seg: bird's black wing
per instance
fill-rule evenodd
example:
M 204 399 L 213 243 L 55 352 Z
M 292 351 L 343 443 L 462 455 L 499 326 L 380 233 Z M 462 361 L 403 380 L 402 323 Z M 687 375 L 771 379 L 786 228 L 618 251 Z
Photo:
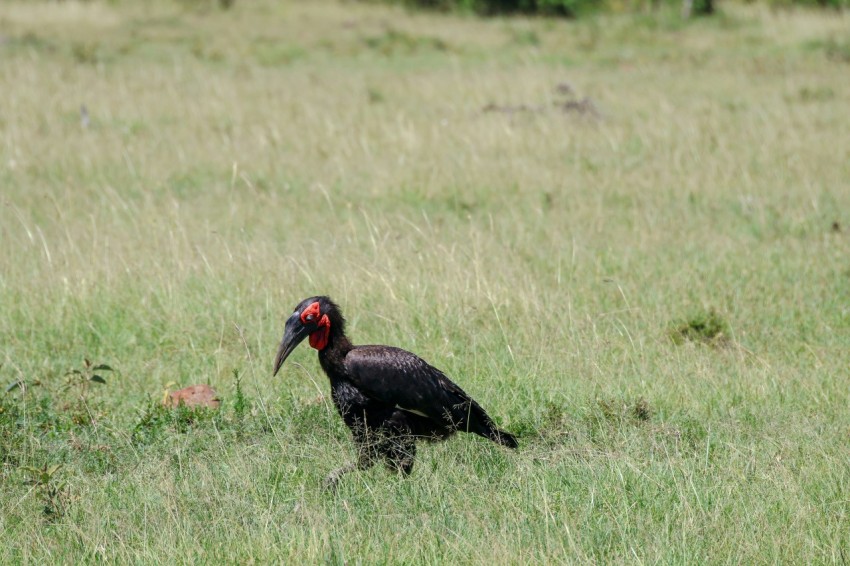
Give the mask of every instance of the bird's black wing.
M 366 395 L 375 400 L 428 418 L 436 422 L 461 430 L 467 430 L 510 446 L 515 446 L 515 440 L 506 433 L 499 431 L 484 410 L 468 395 L 439 370 L 412 353 L 401 349 L 387 346 L 357 346 L 347 354 L 344 361 L 346 372 L 352 383 Z

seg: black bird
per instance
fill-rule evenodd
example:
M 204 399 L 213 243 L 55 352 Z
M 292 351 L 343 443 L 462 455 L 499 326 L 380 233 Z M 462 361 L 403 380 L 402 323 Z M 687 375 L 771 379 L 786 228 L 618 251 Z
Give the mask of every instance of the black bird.
M 318 296 L 303 300 L 286 322 L 284 335 L 275 360 L 274 375 L 278 373 L 285 360 L 300 342 L 309 335 L 309 344 L 317 350 L 320 363 L 331 382 L 332 398 L 337 410 L 352 433 L 358 450 L 357 462 L 340 468 L 328 476 L 325 484 L 331 488 L 347 472 L 371 467 L 382 456 L 389 467 L 407 475 L 412 471 L 417 439 L 432 441 L 445 439 L 458 430 L 474 433 L 510 448 L 518 448 L 517 439 L 509 433 L 498 429 L 480 405 L 444 374 L 414 354 L 398 348 L 380 345 L 353 346 L 345 334 L 345 321 L 338 306 L 327 296 Z

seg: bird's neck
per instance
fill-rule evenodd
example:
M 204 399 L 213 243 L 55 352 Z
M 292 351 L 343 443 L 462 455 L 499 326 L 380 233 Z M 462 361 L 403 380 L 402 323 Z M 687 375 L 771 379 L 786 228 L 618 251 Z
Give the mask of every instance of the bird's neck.
M 344 371 L 343 366 L 343 362 L 346 354 L 354 348 L 350 341 L 342 330 L 331 327 L 326 345 L 323 349 L 319 350 L 319 357 L 321 365 L 330 376 L 332 371 Z

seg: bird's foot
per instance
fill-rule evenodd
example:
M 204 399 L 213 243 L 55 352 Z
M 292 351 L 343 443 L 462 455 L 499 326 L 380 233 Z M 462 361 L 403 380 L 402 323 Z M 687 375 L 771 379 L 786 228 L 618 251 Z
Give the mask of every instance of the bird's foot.
M 335 492 L 340 479 L 346 474 L 353 471 L 358 467 L 355 464 L 351 463 L 332 471 L 325 479 L 323 483 L 324 491 Z

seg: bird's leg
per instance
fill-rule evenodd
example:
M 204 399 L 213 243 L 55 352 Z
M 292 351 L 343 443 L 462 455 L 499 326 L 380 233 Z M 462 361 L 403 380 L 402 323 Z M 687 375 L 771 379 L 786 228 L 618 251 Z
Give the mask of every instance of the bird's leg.
M 395 438 L 386 454 L 388 467 L 407 476 L 411 474 L 413 467 L 416 450 L 415 439 L 409 435 L 405 437 L 396 439 Z
M 357 467 L 355 463 L 351 462 L 331 472 L 326 478 L 323 485 L 324 489 L 328 491 L 335 491 L 339 480 L 346 474 L 356 469 Z
M 371 467 L 374 463 L 373 457 L 364 451 L 361 451 L 357 461 L 349 463 L 335 470 L 328 475 L 324 481 L 324 488 L 325 490 L 334 492 L 341 478 L 348 473 L 357 470 L 363 471 Z

